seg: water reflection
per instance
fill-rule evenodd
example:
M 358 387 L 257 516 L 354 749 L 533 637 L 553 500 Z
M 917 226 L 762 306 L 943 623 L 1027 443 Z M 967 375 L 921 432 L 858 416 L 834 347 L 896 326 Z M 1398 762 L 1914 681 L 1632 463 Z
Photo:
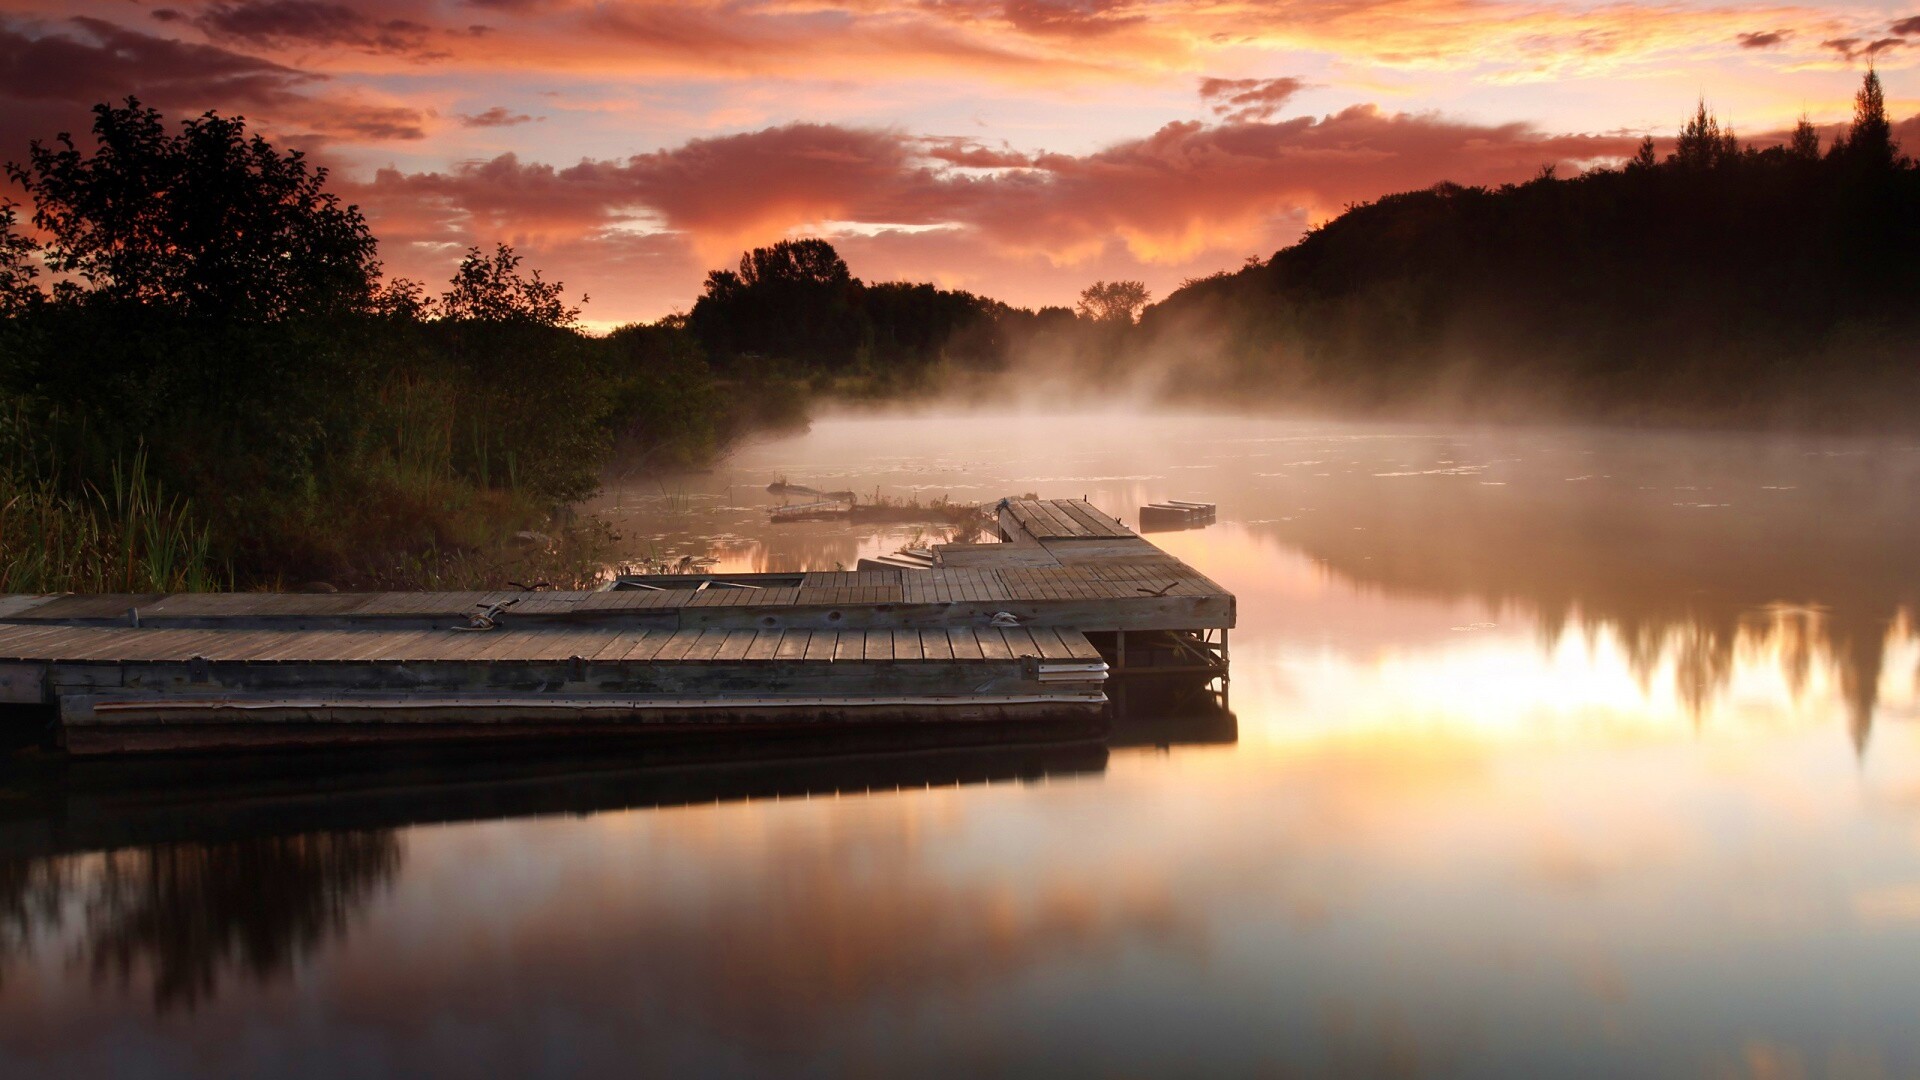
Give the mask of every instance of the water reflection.
M 110 851 L 74 858 L 8 858 L 0 861 L 0 912 L 6 920 L 8 950 L 17 952 L 41 940 L 75 939 L 75 962 L 89 971 L 96 983 L 148 986 L 156 1010 L 191 1009 L 213 997 L 223 981 L 236 978 L 261 983 L 287 977 L 299 961 L 348 931 L 353 914 L 400 871 L 401 848 L 394 834 L 376 830 L 258 838 L 218 844 L 179 843 Z
M 1232 639 L 1234 715 L 1146 719 L 1117 727 L 1107 745 L 858 760 L 664 764 L 595 754 L 538 764 L 409 762 L 315 776 L 307 769 L 0 786 L 0 892 L 12 954 L 0 965 L 0 1075 L 263 1074 L 292 1061 L 317 1074 L 977 1075 L 1040 1074 L 1915 1075 L 1920 1039 L 1920 550 L 1913 450 L 1757 439 L 1421 431 L 1173 418 L 860 420 L 746 450 L 724 472 L 625 498 L 622 532 L 662 554 L 720 552 L 744 569 L 849 564 L 902 532 L 764 524 L 756 489 L 778 477 L 886 494 L 1082 494 L 1125 513 L 1162 497 L 1219 501 L 1223 520 L 1203 531 L 1154 537 L 1241 598 Z M 263 981 L 209 854 L 273 838 L 386 837 L 397 863 L 376 880 L 292 870 L 317 896 L 272 906 L 323 914 L 287 919 Z M 99 941 L 144 940 L 128 927 L 221 918 L 177 933 L 216 958 L 212 991 L 159 1016 L 144 980 L 160 946 L 136 947 L 130 997 L 112 960 L 96 975 L 92 893 L 112 854 L 154 875 L 204 875 L 165 905 L 136 899 L 100 905 Z
M 1886 657 L 1916 635 L 1911 614 L 1920 592 L 1910 568 L 1920 544 L 1920 452 L 1896 447 L 1834 451 L 1804 442 L 1729 436 L 1588 436 L 1404 440 L 1363 455 L 1350 449 L 1283 469 L 1274 476 L 1294 503 L 1247 527 L 1307 555 L 1345 579 L 1401 595 L 1470 602 L 1535 624 L 1548 650 L 1570 629 L 1619 641 L 1638 679 L 1671 665 L 1679 694 L 1697 717 L 1730 685 L 1737 655 L 1771 658 L 1800 695 L 1815 665 L 1832 669 L 1848 706 L 1850 730 L 1862 747 L 1870 731 Z
M 555 814 L 578 815 L 751 800 L 809 799 L 999 783 L 1041 783 L 1104 771 L 1107 745 L 1090 743 L 783 757 L 701 749 L 702 764 L 660 764 L 658 751 L 611 749 L 502 762 L 483 755 L 382 753 L 216 760 L 187 767 L 175 762 L 94 763 L 40 771 L 15 789 L 0 827 L 0 988 L 18 955 L 56 940 L 70 940 L 73 959 L 100 983 L 148 987 L 157 1011 L 193 1010 L 235 979 L 262 984 L 288 977 L 301 961 L 350 931 L 356 912 L 373 902 L 404 867 L 403 827 Z M 1121 727 L 1135 743 L 1149 737 L 1162 744 L 1231 739 L 1231 716 L 1207 715 L 1129 721 Z

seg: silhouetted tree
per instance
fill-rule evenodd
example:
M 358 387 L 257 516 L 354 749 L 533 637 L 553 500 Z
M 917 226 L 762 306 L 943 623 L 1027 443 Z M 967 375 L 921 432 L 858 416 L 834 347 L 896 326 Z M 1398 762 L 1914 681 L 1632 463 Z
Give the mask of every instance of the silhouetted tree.
M 22 310 L 38 302 L 42 295 L 34 282 L 39 272 L 32 260 L 39 247 L 30 238 L 17 232 L 17 208 L 10 204 L 0 204 L 0 316 L 6 316 Z
M 597 482 L 591 463 L 602 459 L 610 446 L 613 378 L 607 349 L 573 329 L 580 310 L 566 304 L 562 283 L 543 281 L 538 271 L 520 272 L 521 258 L 503 242 L 490 255 L 472 247 L 458 267 L 428 329 L 432 358 L 426 369 L 438 377 L 467 423 L 453 434 L 455 467 L 483 485 L 524 489 L 556 501 L 574 501 L 592 492 Z
M 1082 291 L 1076 310 L 1083 317 L 1105 323 L 1132 324 L 1151 300 L 1151 295 L 1142 281 L 1117 281 L 1109 282 L 1101 280 Z
M 1684 168 L 1704 169 L 1717 166 L 1737 158 L 1739 151 L 1738 141 L 1731 129 L 1722 129 L 1717 119 L 1710 113 L 1702 99 L 1698 105 L 1696 114 L 1687 121 L 1680 132 L 1674 153 L 1669 159 Z
M 129 97 L 124 107 L 97 105 L 92 129 L 98 146 L 86 154 L 63 132 L 53 148 L 33 140 L 26 165 L 8 163 L 7 172 L 35 201 L 34 225 L 47 236 L 45 258 L 51 271 L 71 275 L 60 286 L 200 315 L 264 320 L 363 310 L 378 276 L 376 243 L 359 211 L 325 190 L 326 169 L 310 167 L 299 151 L 281 153 L 259 135 L 248 136 L 244 119 L 205 113 L 169 135 L 161 114 Z
M 716 270 L 708 275 L 704 295 L 697 300 L 688 318 L 690 328 L 716 362 L 727 367 L 746 355 L 791 361 L 810 367 L 843 368 L 852 365 L 867 332 L 856 306 L 862 286 L 830 244 L 820 238 L 784 241 L 743 253 L 737 271 Z
M 1808 161 L 1818 161 L 1821 155 L 1820 137 L 1817 131 L 1804 114 L 1796 124 L 1787 148 L 1789 156 L 1797 160 Z
M 1883 87 L 1876 71 L 1869 68 L 1856 95 L 1853 121 L 1847 133 L 1835 142 L 1832 153 L 1871 168 L 1887 168 L 1892 166 L 1896 158 L 1891 126 L 1886 113 Z
M 567 306 L 562 282 L 545 282 L 536 269 L 523 276 L 518 269 L 522 259 L 506 243 L 499 243 L 491 255 L 483 254 L 478 246 L 469 249 L 441 300 L 440 312 L 445 318 L 492 322 L 519 322 L 551 327 L 571 326 L 579 320 L 580 308 Z M 398 283 L 383 294 L 391 306 L 420 308 L 416 300 Z
M 846 288 L 852 280 L 848 266 L 828 241 L 814 238 L 778 242 L 770 247 L 754 249 L 742 255 L 738 273 L 745 288 L 789 287 L 833 290 Z
M 1651 169 L 1658 164 L 1655 141 L 1650 135 L 1643 138 L 1635 154 L 1627 163 L 1627 167 L 1631 169 Z

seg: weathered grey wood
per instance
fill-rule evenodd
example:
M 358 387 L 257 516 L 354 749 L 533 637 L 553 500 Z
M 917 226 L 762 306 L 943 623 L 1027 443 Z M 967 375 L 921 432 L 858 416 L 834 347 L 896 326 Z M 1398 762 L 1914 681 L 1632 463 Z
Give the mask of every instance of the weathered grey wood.
M 945 661 L 954 659 L 952 642 L 946 632 L 936 629 L 924 629 L 917 632 L 920 638 L 923 655 L 927 661 Z
M 643 637 L 632 646 L 622 659 L 627 663 L 651 661 L 675 636 L 675 631 L 659 630 L 648 630 Z
M 1015 655 L 1006 636 L 1006 632 L 998 628 L 982 628 L 975 631 L 977 643 L 983 658 L 987 660 L 1011 660 Z
M 811 632 L 803 630 L 788 630 L 783 632 L 776 648 L 775 659 L 779 661 L 797 661 L 805 658 L 809 648 Z
M 1077 631 L 1069 631 L 1060 633 L 1069 655 L 1073 660 L 1094 661 L 1103 659 L 1100 652 L 1083 634 Z
M 910 629 L 892 630 L 893 655 L 894 659 L 905 662 L 918 662 L 925 659 L 919 630 Z
M 21 615 L 56 599 L 54 595 L 38 594 L 15 594 L 13 595 L 0 595 L 0 619 Z
M 752 641 L 741 659 L 750 661 L 768 661 L 776 659 L 785 634 L 779 630 L 760 630 L 752 633 Z
M 1029 657 L 1044 658 L 1044 653 L 1029 628 L 1006 628 L 1003 632 L 1008 646 L 1016 657 Z
M 711 629 L 702 631 L 693 646 L 689 648 L 683 659 L 690 662 L 704 662 L 713 660 L 729 635 L 729 631 L 722 629 Z
M 703 632 L 695 630 L 677 630 L 654 657 L 655 662 L 679 661 L 692 649 L 699 640 Z
M 862 631 L 839 631 L 831 659 L 838 662 L 863 660 L 864 656 L 866 634 Z
M 836 631 L 815 631 L 809 636 L 803 659 L 809 662 L 826 662 L 834 659 L 840 636 Z
M 715 661 L 737 661 L 744 657 L 757 636 L 754 630 L 735 630 L 727 632 L 726 638 L 714 655 Z

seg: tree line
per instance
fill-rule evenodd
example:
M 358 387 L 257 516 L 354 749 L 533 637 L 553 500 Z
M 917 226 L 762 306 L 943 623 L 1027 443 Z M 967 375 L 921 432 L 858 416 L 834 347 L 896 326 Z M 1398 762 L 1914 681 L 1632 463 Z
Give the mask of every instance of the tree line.
M 1780 424 L 1841 429 L 1914 426 L 1920 367 L 1913 344 L 1920 311 L 1920 171 L 1894 142 L 1879 78 L 1869 71 L 1857 94 L 1853 122 L 1827 145 L 1804 118 L 1784 146 L 1745 146 L 1701 104 L 1664 156 L 1649 137 L 1625 164 L 1562 179 L 1546 168 L 1533 181 L 1488 189 L 1444 183 L 1353 207 L 1267 260 L 1189 284 L 1146 312 L 1130 342 L 1125 363 L 1159 365 L 1173 386 L 1194 394 L 1255 393 L 1266 400 L 1395 413 L 1444 407 L 1490 418 L 1569 417 L 1638 423 Z

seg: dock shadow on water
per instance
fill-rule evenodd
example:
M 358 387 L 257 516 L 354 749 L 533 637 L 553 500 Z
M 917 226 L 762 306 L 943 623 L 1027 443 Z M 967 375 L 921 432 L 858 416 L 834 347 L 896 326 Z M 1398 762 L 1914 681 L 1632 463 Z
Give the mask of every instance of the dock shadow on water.
M 65 961 L 99 988 L 148 994 L 156 1014 L 190 1013 L 222 996 L 286 982 L 312 956 L 349 938 L 363 913 L 404 872 L 408 829 L 560 814 L 574 816 L 765 800 L 828 798 L 1097 776 L 1105 770 L 1110 747 L 1232 743 L 1236 731 L 1230 712 L 1205 707 L 1116 717 L 1107 739 L 1029 745 L 902 749 L 924 739 L 875 735 L 860 741 L 791 739 L 755 750 L 713 743 L 650 751 L 627 741 L 502 758 L 488 749 L 421 749 L 217 757 L 193 763 L 133 759 L 31 767 L 22 772 L 0 812 L 0 992 L 24 951 L 48 941 L 70 942 Z

